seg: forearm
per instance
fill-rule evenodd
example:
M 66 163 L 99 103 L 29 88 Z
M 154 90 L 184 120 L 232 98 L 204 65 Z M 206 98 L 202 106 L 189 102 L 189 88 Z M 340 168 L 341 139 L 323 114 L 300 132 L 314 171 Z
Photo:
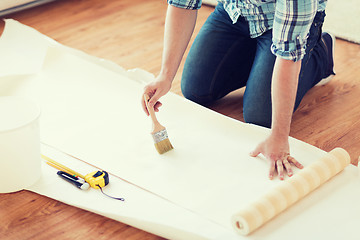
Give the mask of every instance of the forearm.
M 170 5 L 168 7 L 166 19 L 165 23 L 164 44 L 161 70 L 159 75 L 162 76 L 170 81 L 172 81 L 177 71 L 184 53 L 192 35 L 196 21 L 197 15 L 197 10 L 190 10 L 178 8 Z
M 282 140 L 287 141 L 290 131 L 291 120 L 292 118 L 296 96 L 297 91 L 298 79 L 301 65 L 301 61 L 294 62 L 290 60 L 282 59 L 278 57 L 275 63 L 273 72 L 272 83 L 272 136 L 278 139 Z

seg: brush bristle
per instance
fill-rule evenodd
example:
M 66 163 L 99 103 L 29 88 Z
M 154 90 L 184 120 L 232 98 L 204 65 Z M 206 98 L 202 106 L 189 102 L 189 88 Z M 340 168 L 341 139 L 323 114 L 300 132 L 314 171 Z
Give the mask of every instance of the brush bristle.
M 172 148 L 173 150 L 173 147 L 169 139 L 167 139 L 169 138 L 165 139 L 159 142 L 154 144 L 156 149 L 160 155 L 161 154 L 162 154 L 171 150 Z

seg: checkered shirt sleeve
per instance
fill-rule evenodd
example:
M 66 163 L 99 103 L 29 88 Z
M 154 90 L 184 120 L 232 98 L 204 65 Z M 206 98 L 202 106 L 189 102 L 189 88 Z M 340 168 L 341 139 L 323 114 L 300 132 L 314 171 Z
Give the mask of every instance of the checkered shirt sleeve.
M 301 60 L 305 54 L 306 44 L 310 27 L 316 14 L 319 2 L 318 0 L 277 0 L 276 2 L 275 15 L 273 27 L 273 43 L 271 49 L 274 54 L 282 58 L 295 61 Z
M 187 9 L 191 9 L 193 10 L 201 8 L 202 0 L 167 0 L 168 4 L 169 4 L 176 7 Z

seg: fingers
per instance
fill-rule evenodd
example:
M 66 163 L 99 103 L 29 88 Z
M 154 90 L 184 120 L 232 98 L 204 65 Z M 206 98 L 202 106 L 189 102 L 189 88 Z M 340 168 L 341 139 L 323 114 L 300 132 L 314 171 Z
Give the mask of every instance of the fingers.
M 248 154 L 252 157 L 256 157 L 262 152 L 260 151 L 256 149 Z
M 276 165 L 278 173 L 280 180 L 284 180 L 284 172 L 283 161 L 281 160 L 277 160 L 276 163 Z
M 158 101 L 158 103 L 157 101 L 155 105 L 154 106 L 154 110 L 155 112 L 159 112 L 159 109 L 162 105 L 162 103 Z
M 269 179 L 272 180 L 274 176 L 276 169 L 275 165 L 275 161 L 271 161 L 270 170 L 269 175 Z
M 149 101 L 146 103 L 145 101 L 147 100 L 143 97 L 142 96 L 141 103 L 142 107 L 147 116 L 149 116 L 149 113 L 148 108 L 153 108 L 155 112 L 158 112 L 160 107 L 162 106 L 162 103 L 158 101 L 159 97 L 161 97 L 159 93 L 158 92 L 160 91 L 153 90 L 151 87 L 147 86 L 144 90 L 144 96 L 146 95 L 149 97 L 147 101 Z
M 303 167 L 304 166 L 300 163 L 294 158 L 290 156 L 288 156 L 287 160 L 296 166 L 297 168 L 302 169 Z
M 269 178 L 272 180 L 276 170 L 280 179 L 280 180 L 284 180 L 284 175 L 286 170 L 288 176 L 290 177 L 293 176 L 293 171 L 291 165 L 292 164 L 293 164 L 300 169 L 304 168 L 303 167 L 303 165 L 299 163 L 296 159 L 292 157 L 288 154 L 285 155 L 285 156 L 280 159 L 276 160 L 270 160 L 271 163 L 270 168 Z
M 150 108 L 154 108 L 156 103 L 157 103 L 159 98 L 161 97 L 160 94 L 160 90 L 155 86 L 149 85 L 144 88 L 144 94 L 145 94 L 149 97 L 147 106 Z
M 148 103 L 148 106 L 155 109 L 155 105 L 157 104 L 159 99 L 162 95 L 159 90 L 156 90 L 152 96 L 151 95 Z
M 255 157 L 261 154 L 270 162 L 269 178 L 272 180 L 276 173 L 282 181 L 284 179 L 286 172 L 289 177 L 293 176 L 292 163 L 298 168 L 302 169 L 304 167 L 296 160 L 290 156 L 289 151 L 289 146 L 288 141 L 282 142 L 275 140 L 270 136 L 264 141 L 257 145 L 257 147 L 253 151 L 249 153 L 250 156 Z
M 148 117 L 149 115 L 149 113 L 147 108 L 146 105 L 144 97 L 142 97 L 141 102 L 142 107 L 144 112 L 145 112 Z
M 257 146 L 256 149 L 249 153 L 250 156 L 253 157 L 257 157 L 261 152 L 262 154 L 262 144 L 261 144 Z
M 296 159 L 292 157 L 288 154 L 283 154 L 281 157 L 275 158 L 272 155 L 267 157 L 270 163 L 269 178 L 271 181 L 277 173 L 277 176 L 278 174 L 280 180 L 284 180 L 285 174 L 286 172 L 289 177 L 293 176 L 292 164 L 296 166 L 297 168 L 302 169 L 303 165 L 299 163 Z M 249 154 L 252 156 L 256 156 L 260 153 L 255 150 Z
M 285 170 L 286 170 L 289 177 L 291 177 L 293 174 L 293 172 L 290 164 L 288 160 L 286 159 L 283 160 L 283 164 L 285 168 Z M 288 158 L 290 157 L 289 155 Z

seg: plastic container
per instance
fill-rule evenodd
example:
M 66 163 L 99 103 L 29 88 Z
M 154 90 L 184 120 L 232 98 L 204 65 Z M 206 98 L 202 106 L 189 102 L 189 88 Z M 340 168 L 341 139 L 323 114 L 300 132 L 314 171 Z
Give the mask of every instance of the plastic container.
M 8 96 L 4 97 L 0 97 L 0 164 L 1 176 L 0 193 L 5 193 L 19 191 L 35 183 L 40 178 L 41 172 L 40 134 L 39 127 L 40 108 L 37 104 L 25 98 L 12 96 Z

